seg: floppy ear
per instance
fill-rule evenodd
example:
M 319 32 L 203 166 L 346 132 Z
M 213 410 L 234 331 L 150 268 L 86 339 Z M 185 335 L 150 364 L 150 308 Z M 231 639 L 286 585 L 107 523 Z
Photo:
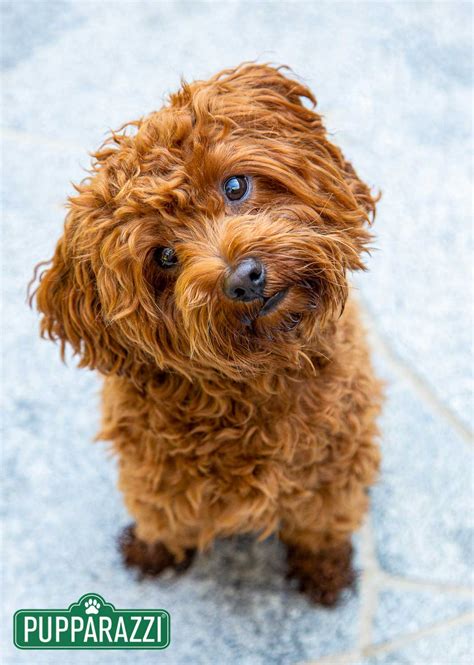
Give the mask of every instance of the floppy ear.
M 248 72 L 249 77 L 253 82 L 253 86 L 261 91 L 267 88 L 267 95 L 262 98 L 271 103 L 273 95 L 273 102 L 283 106 L 295 116 L 297 123 L 317 137 L 322 155 L 330 160 L 339 171 L 345 184 L 366 218 L 360 221 L 363 225 L 366 221 L 370 224 L 375 216 L 375 207 L 379 197 L 373 197 L 368 186 L 360 179 L 351 163 L 347 161 L 339 148 L 334 145 L 328 140 L 326 131 L 320 115 L 315 112 L 316 104 L 316 99 L 310 89 L 300 81 L 290 78 L 281 72 L 286 69 L 291 72 L 290 68 L 284 67 L 274 68 L 267 65 L 249 65 Z M 311 108 L 305 107 L 301 101 L 305 99 L 311 103 Z
M 112 325 L 108 326 L 103 316 L 91 255 L 92 249 L 87 240 L 87 228 L 97 214 L 97 204 L 92 195 L 83 189 L 79 196 L 71 199 L 70 210 L 66 220 L 63 235 L 57 244 L 54 254 L 50 262 L 40 264 L 36 267 L 34 280 L 40 272 L 38 286 L 31 296 L 30 303 L 35 299 L 37 308 L 42 314 L 40 327 L 42 336 L 55 341 L 59 340 L 61 345 L 61 355 L 64 359 L 66 343 L 71 346 L 75 354 L 81 356 L 79 366 L 98 370 L 104 373 L 120 373 L 127 361 L 127 351 L 117 340 Z M 48 268 L 41 270 L 48 263 Z
M 255 66 L 254 74 L 257 80 L 261 79 L 260 86 L 265 86 L 278 96 L 279 106 L 292 113 L 295 131 L 299 130 L 301 142 L 301 154 L 307 156 L 310 166 L 307 171 L 308 179 L 321 184 L 328 197 L 321 210 L 321 214 L 329 229 L 337 230 L 354 250 L 346 253 L 347 267 L 352 270 L 365 269 L 359 254 L 365 252 L 373 237 L 368 229 L 375 217 L 376 204 L 380 197 L 372 195 L 369 187 L 361 180 L 350 162 L 346 160 L 341 150 L 330 141 L 320 115 L 315 111 L 316 99 L 307 86 L 282 74 L 281 68 L 276 69 L 266 66 Z M 313 108 L 308 108 L 302 104 L 303 98 L 311 102 Z
M 366 221 L 370 224 L 375 220 L 376 205 L 380 198 L 381 194 L 373 196 L 368 185 L 361 180 L 350 162 L 346 161 L 344 157 L 339 150 L 342 165 L 342 170 L 344 177 L 346 183 L 361 209 L 365 212 L 367 217 Z
M 286 172 L 297 176 L 287 178 L 284 185 L 315 211 L 324 231 L 340 237 L 340 247 L 346 246 L 346 267 L 352 270 L 364 268 L 359 254 L 365 251 L 372 237 L 367 228 L 372 222 L 375 215 L 375 207 L 378 197 L 373 197 L 368 186 L 360 179 L 351 164 L 345 158 L 340 149 L 330 141 L 320 115 L 315 111 L 316 99 L 307 86 L 283 73 L 288 68 L 251 63 L 217 75 L 217 85 L 222 85 L 224 93 L 232 83 L 243 91 L 242 106 L 248 118 L 258 119 L 260 143 L 268 135 L 270 152 L 278 151 L 278 163 L 287 166 Z M 244 106 L 246 101 L 251 100 L 251 105 Z M 306 100 L 311 103 L 304 105 L 302 100 Z

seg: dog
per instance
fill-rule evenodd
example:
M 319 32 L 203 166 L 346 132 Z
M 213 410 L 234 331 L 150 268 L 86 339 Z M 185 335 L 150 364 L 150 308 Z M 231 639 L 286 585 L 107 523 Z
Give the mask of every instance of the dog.
M 49 263 L 39 269 L 34 299 L 41 314 L 41 335 L 60 342 L 62 357 L 68 344 L 79 358 L 79 366 L 97 370 L 104 377 L 101 439 L 111 441 L 119 461 L 119 485 L 134 522 L 120 540 L 125 563 L 152 575 L 168 567 L 187 568 L 195 552 L 207 549 L 216 538 L 251 532 L 263 539 L 276 532 L 287 548 L 288 573 L 313 602 L 334 605 L 344 589 L 353 586 L 351 534 L 360 526 L 368 506 L 368 489 L 377 478 L 380 460 L 376 420 L 381 404 L 381 389 L 371 367 L 368 349 L 348 280 L 349 272 L 364 269 L 363 256 L 369 249 L 377 199 L 327 135 L 312 92 L 286 68 L 246 62 L 203 81 L 184 83 L 162 109 L 115 131 L 94 155 L 90 175 L 78 185 L 69 200 L 64 232 Z

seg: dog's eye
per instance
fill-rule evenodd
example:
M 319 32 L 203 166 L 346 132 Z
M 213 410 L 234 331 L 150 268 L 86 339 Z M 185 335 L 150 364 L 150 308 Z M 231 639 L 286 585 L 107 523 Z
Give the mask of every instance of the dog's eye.
M 247 177 L 239 175 L 230 177 L 223 183 L 223 188 L 226 198 L 230 201 L 237 201 L 241 200 L 245 197 L 248 192 L 249 188 L 249 182 Z
M 157 262 L 162 268 L 167 269 L 175 267 L 178 263 L 178 259 L 176 253 L 172 248 L 166 247 L 160 247 L 155 250 L 155 258 Z

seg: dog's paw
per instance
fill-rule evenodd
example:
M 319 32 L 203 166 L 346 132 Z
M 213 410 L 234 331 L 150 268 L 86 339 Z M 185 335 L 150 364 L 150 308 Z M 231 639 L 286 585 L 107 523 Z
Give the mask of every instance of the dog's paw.
M 124 529 L 119 538 L 119 546 L 124 564 L 128 567 L 136 568 L 145 576 L 156 576 L 165 570 L 171 568 L 178 572 L 182 572 L 188 568 L 191 564 L 194 556 L 194 550 L 186 550 L 186 554 L 183 561 L 177 562 L 173 554 L 163 544 L 159 542 L 152 544 L 145 543 L 136 536 L 134 525 L 130 525 Z
M 352 547 L 350 543 L 345 543 L 336 547 L 326 549 L 315 553 L 289 545 L 287 554 L 288 570 L 287 577 L 297 579 L 299 590 L 307 595 L 312 602 L 328 607 L 337 605 L 343 590 L 353 588 L 356 579 L 356 575 L 352 567 Z
M 86 609 L 85 608 L 85 613 L 89 615 L 92 614 L 98 614 L 101 606 L 100 602 L 95 599 L 89 599 L 85 601 L 84 605 Z

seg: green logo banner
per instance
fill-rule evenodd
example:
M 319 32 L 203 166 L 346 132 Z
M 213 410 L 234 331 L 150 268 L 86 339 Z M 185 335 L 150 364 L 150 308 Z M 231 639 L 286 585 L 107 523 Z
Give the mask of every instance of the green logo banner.
M 90 593 L 82 596 L 77 602 L 62 610 L 18 610 L 14 616 L 14 645 L 20 649 L 162 649 L 170 645 L 170 614 L 165 610 L 127 610 L 117 609 L 97 594 Z

